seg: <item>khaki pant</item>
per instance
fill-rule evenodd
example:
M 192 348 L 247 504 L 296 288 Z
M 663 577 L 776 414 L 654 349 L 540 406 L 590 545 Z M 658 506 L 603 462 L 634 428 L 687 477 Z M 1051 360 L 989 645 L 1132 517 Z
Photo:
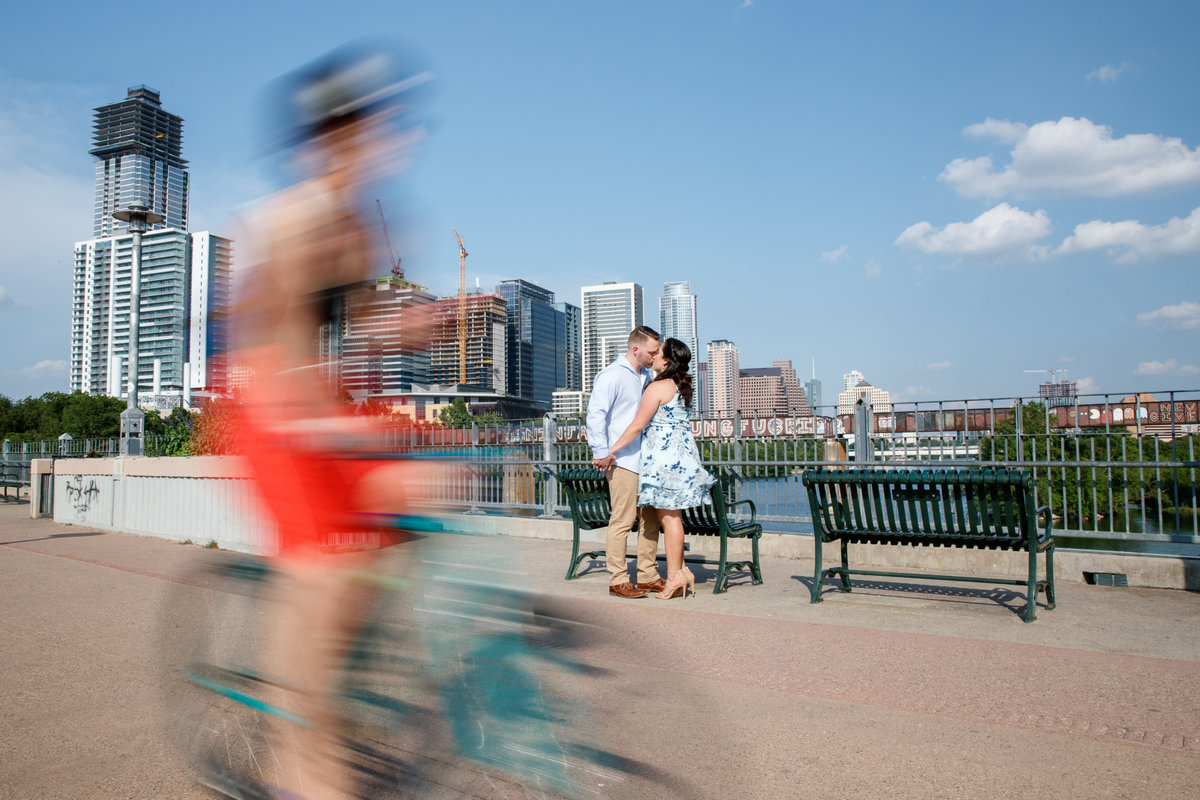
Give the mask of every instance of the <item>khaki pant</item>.
M 627 538 L 635 520 L 639 521 L 639 529 L 637 549 L 637 583 L 647 583 L 660 577 L 657 567 L 657 555 L 660 527 L 656 510 L 649 508 L 637 508 L 638 474 L 620 467 L 614 467 L 609 471 L 608 476 L 612 512 L 607 530 L 606 545 L 606 565 L 610 575 L 610 585 L 618 585 L 629 581 L 627 557 Z

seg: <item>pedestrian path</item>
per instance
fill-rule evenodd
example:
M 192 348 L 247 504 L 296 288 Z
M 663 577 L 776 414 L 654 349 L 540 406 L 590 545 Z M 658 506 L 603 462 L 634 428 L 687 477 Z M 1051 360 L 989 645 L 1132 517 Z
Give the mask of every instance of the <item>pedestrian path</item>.
M 696 567 L 699 595 L 689 600 L 624 600 L 607 596 L 607 572 L 595 566 L 575 581 L 563 581 L 570 544 L 522 537 L 471 537 L 462 545 L 496 549 L 498 562 L 549 607 L 586 625 L 580 656 L 590 672 L 570 679 L 570 694 L 594 717 L 596 740 L 628 759 L 652 765 L 668 782 L 630 776 L 597 796 L 642 798 L 907 797 L 1200 797 L 1200 593 L 1059 583 L 1057 609 L 1039 608 L 1037 622 L 1022 623 L 1023 592 L 910 581 L 855 581 L 852 594 L 830 591 L 820 605 L 808 603 L 811 561 L 764 558 L 764 585 L 735 580 L 727 594 L 711 595 L 713 571 Z M 153 632 L 163 589 L 213 553 L 203 548 L 28 519 L 28 505 L 0 505 L 0 624 L 0 797 L 203 797 L 155 732 L 157 671 Z

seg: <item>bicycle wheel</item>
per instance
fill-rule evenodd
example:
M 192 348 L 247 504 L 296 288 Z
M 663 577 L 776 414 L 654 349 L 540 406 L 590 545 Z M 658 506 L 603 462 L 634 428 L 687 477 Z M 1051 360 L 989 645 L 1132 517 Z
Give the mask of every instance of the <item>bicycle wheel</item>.
M 272 704 L 270 694 L 275 687 L 258 667 L 268 645 L 269 627 L 272 623 L 273 572 L 260 558 L 222 555 L 172 586 L 164 605 L 160 640 L 165 662 L 166 688 L 163 708 L 166 732 L 182 756 L 190 762 L 200 783 L 236 800 L 267 800 L 266 786 L 278 781 L 278 767 L 268 741 L 269 716 L 287 714 Z

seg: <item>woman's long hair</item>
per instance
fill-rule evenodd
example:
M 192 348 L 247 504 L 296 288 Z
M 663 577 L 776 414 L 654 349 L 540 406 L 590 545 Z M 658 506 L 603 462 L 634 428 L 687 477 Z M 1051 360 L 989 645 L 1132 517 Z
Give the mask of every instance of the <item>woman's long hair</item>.
M 687 345 L 681 341 L 673 338 L 667 338 L 663 343 L 661 352 L 668 366 L 654 378 L 657 380 L 671 379 L 676 385 L 678 390 L 684 401 L 685 406 L 690 407 L 693 394 L 692 378 L 688 371 L 692 355 Z

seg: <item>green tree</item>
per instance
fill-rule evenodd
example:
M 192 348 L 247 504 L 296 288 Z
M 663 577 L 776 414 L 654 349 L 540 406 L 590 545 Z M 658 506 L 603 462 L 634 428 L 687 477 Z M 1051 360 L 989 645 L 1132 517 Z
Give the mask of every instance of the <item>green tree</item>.
M 355 408 L 355 413 L 362 416 L 369 416 L 390 417 L 392 413 L 390 405 L 376 398 L 367 398 Z
M 182 408 L 174 408 L 168 416 L 164 417 L 152 412 L 146 415 L 147 455 L 158 456 L 188 456 L 194 454 L 191 440 L 194 420 L 198 413 Z
M 1065 462 L 1117 462 L 1136 458 L 1137 443 L 1131 435 L 1110 433 L 1080 434 L 1054 431 L 1047 423 L 1047 409 L 1043 403 L 1031 402 L 1021 407 L 1022 427 L 1018 437 L 1015 417 L 997 422 L 993 434 L 980 437 L 980 461 L 1026 461 L 1033 472 L 1039 502 L 1050 505 L 1055 515 L 1074 525 L 1125 512 L 1125 492 L 1136 475 L 1119 468 L 1076 466 L 1053 466 Z
M 72 393 L 50 392 L 37 397 L 29 397 L 15 403 L 7 398 L 0 402 L 0 430 L 5 438 L 16 440 L 54 440 L 66 432 L 74 438 L 104 438 L 118 435 L 120 414 L 126 404 L 116 398 L 99 395 L 89 395 L 79 392 Z
M 469 427 L 476 418 L 471 413 L 465 401 L 461 398 L 455 398 L 450 405 L 442 409 L 439 413 L 439 420 L 443 426 L 454 428 Z
M 116 398 L 103 395 L 90 395 L 77 392 L 68 397 L 62 409 L 62 422 L 63 432 L 70 434 L 73 438 L 110 438 L 120 435 L 120 416 L 127 406 L 126 402 Z

